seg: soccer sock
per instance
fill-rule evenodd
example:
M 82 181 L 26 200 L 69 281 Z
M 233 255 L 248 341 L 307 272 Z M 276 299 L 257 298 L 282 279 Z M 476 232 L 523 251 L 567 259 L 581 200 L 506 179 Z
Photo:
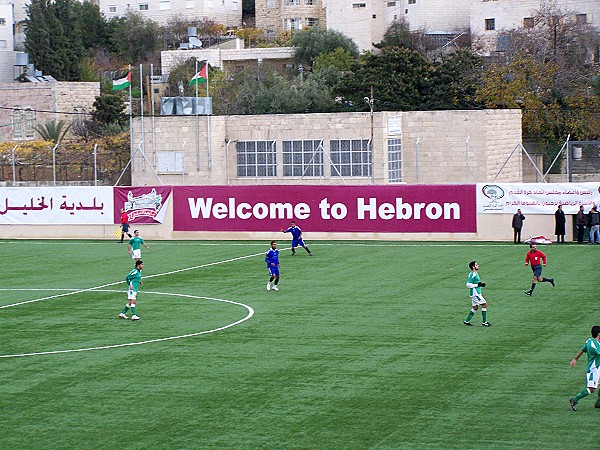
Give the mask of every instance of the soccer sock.
M 269 280 L 269 284 L 270 283 L 275 279 L 275 276 L 271 276 Z
M 135 305 L 132 305 L 131 309 L 132 311 L 132 315 L 136 315 L 136 309 Z
M 127 304 L 122 311 L 121 314 L 124 314 L 128 311 L 129 307 Z
M 304 248 L 310 255 L 311 253 L 308 247 L 306 246 Z
M 483 308 L 482 309 L 482 320 L 484 323 L 487 322 L 487 310 Z
M 465 318 L 465 322 L 469 322 L 473 317 L 475 313 L 476 312 L 472 309 L 471 309 L 466 319 Z
M 279 278 L 276 278 L 274 284 L 275 285 L 277 285 L 279 281 Z
M 532 291 L 533 291 L 536 285 L 536 283 L 532 283 L 531 290 Z
M 296 254 L 295 253 L 295 249 L 293 247 L 292 249 L 292 255 Z
M 574 397 L 573 398 L 574 402 L 576 403 L 583 398 L 587 397 L 590 394 L 587 388 L 583 390 Z

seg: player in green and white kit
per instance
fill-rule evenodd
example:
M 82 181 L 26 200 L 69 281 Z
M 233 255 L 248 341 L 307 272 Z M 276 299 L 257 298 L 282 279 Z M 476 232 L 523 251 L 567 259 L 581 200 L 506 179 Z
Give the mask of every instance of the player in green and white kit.
M 145 248 L 148 249 L 150 248 L 139 235 L 139 230 L 134 230 L 134 237 L 129 240 L 128 245 L 128 252 L 132 257 L 135 261 L 139 261 L 141 258 L 141 245 L 144 245 Z
M 481 304 L 482 316 L 482 326 L 488 327 L 492 325 L 487 320 L 487 303 L 485 299 L 481 294 L 481 287 L 486 287 L 485 283 L 481 282 L 478 272 L 479 266 L 476 261 L 472 261 L 468 264 L 471 271 L 468 276 L 466 287 L 469 288 L 469 293 L 472 302 L 472 306 L 467 317 L 463 322 L 466 326 L 473 326 L 470 321 Z
M 141 284 L 142 272 L 144 264 L 140 259 L 135 264 L 135 268 L 131 270 L 124 280 L 128 285 L 128 289 L 127 293 L 128 297 L 128 301 L 121 313 L 119 315 L 120 318 L 127 319 L 126 313 L 130 307 L 132 311 L 132 315 L 131 319 L 135 321 L 141 319 L 136 314 L 136 305 L 137 293 Z
M 579 358 L 583 353 L 587 354 L 588 360 L 586 373 L 587 387 L 569 400 L 572 409 L 575 411 L 577 410 L 576 406 L 579 400 L 593 393 L 598 386 L 600 374 L 600 344 L 599 340 L 600 336 L 600 326 L 593 326 L 591 330 L 591 336 L 593 337 L 587 339 L 574 358 L 570 363 L 571 366 L 575 366 Z M 599 397 L 596 402 L 595 407 L 600 409 L 600 392 Z

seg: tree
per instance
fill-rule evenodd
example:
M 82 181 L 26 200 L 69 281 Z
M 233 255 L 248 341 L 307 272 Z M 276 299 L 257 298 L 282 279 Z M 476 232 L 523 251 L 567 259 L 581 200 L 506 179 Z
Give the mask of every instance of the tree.
M 37 124 L 33 127 L 40 135 L 43 140 L 52 142 L 56 144 L 60 144 L 68 131 L 71 125 L 62 120 L 58 121 L 53 120 L 43 124 L 45 125 Z
M 159 59 L 162 39 L 161 35 L 162 31 L 159 25 L 152 20 L 147 19 L 136 13 L 129 12 L 122 17 L 114 18 L 109 21 L 109 29 L 110 36 L 109 40 L 112 51 L 129 64 L 137 64 L 147 62 L 159 63 Z
M 305 30 L 294 32 L 291 39 L 291 45 L 296 47 L 294 54 L 294 60 L 298 63 L 312 66 L 316 58 L 320 55 L 330 53 L 339 48 L 341 48 L 349 53 L 353 58 L 357 58 L 359 55 L 358 47 L 352 39 L 335 30 L 328 30 L 318 27 L 312 27 Z
M 589 25 L 578 23 L 574 17 L 551 4 L 544 4 L 534 14 L 534 25 L 530 28 L 520 28 L 503 33 L 504 51 L 502 57 L 492 62 L 483 74 L 477 94 L 478 99 L 488 108 L 521 108 L 523 112 L 523 138 L 537 141 L 546 153 L 545 163 L 549 164 L 568 135 L 574 140 L 598 139 L 600 132 L 600 99 L 590 87 L 598 73 L 591 59 L 591 51 L 599 45 L 600 36 Z
M 25 22 L 25 47 L 28 52 L 32 62 L 38 69 L 63 81 L 79 81 L 79 64 L 85 50 L 82 43 L 82 31 L 76 24 L 75 4 L 73 0 L 32 0 L 27 7 L 27 18 Z
M 124 113 L 125 105 L 122 95 L 113 93 L 108 94 L 103 94 L 97 97 L 93 105 L 96 110 L 92 113 L 95 121 L 104 125 L 116 124 L 122 127 L 126 124 L 127 117 Z

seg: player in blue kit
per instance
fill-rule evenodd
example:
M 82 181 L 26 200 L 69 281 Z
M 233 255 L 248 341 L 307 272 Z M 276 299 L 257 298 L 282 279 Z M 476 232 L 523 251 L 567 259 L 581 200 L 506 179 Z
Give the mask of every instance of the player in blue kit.
M 265 259 L 270 274 L 270 278 L 267 284 L 267 290 L 271 290 L 277 291 L 279 290 L 277 286 L 280 276 L 279 268 L 280 266 L 278 256 L 279 251 L 277 247 L 276 241 L 271 241 L 271 247 L 266 254 Z M 271 287 L 271 282 L 273 284 Z
M 309 254 L 310 256 L 314 256 L 313 255 L 305 244 L 302 238 L 302 230 L 297 226 L 296 226 L 294 221 L 291 221 L 289 229 L 283 230 L 282 228 L 282 232 L 287 233 L 292 233 L 292 255 L 295 255 L 295 247 L 299 246 L 303 247 Z

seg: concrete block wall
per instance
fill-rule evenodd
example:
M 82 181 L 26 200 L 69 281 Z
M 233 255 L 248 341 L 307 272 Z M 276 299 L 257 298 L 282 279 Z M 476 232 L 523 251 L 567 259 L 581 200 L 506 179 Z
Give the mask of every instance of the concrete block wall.
M 0 50 L 0 83 L 11 83 L 14 77 L 14 73 L 13 71 L 16 60 L 16 52 L 9 50 Z
M 12 83 L 0 84 L 0 100 L 2 105 L 6 108 L 29 108 L 39 111 L 35 113 L 35 122 L 42 123 L 50 120 L 57 119 L 55 113 L 39 112 L 42 111 L 54 111 L 55 99 L 52 87 L 55 83 L 26 83 L 14 82 Z M 0 141 L 12 141 L 14 138 L 12 127 L 9 126 L 5 127 L 0 127 Z M 0 109 L 0 123 L 7 124 L 12 123 L 12 115 L 13 111 L 10 109 Z
M 56 111 L 66 112 L 83 111 L 90 112 L 94 109 L 93 104 L 95 101 L 96 97 L 100 95 L 100 84 L 97 82 L 58 82 L 55 86 L 55 105 Z M 73 120 L 75 116 L 62 116 L 61 119 L 67 121 Z M 81 118 L 89 119 L 89 116 L 81 116 Z
M 409 183 L 456 183 L 491 181 L 521 139 L 521 110 L 488 110 L 484 111 L 379 112 L 373 114 L 373 177 L 332 178 L 329 161 L 330 139 L 371 139 L 371 119 L 369 113 L 312 114 L 238 116 L 156 116 L 153 134 L 150 118 L 145 118 L 144 137 L 141 133 L 141 118 L 134 119 L 133 136 L 134 150 L 143 139 L 145 152 L 152 166 L 160 151 L 184 151 L 185 174 L 158 174 L 164 184 L 229 185 L 270 184 L 297 184 L 299 179 L 282 176 L 282 140 L 324 140 L 324 178 L 304 178 L 301 183 L 316 184 L 384 184 L 388 181 L 387 139 L 401 138 L 402 145 L 403 181 Z M 236 143 L 240 141 L 275 141 L 277 146 L 278 177 L 258 178 L 236 177 Z M 138 151 L 133 162 L 133 184 L 138 185 L 153 184 L 157 182 L 156 176 Z M 520 155 L 513 156 L 497 181 L 520 182 Z M 389 135 L 388 120 L 392 116 L 401 117 L 402 135 Z
M 462 31 L 469 28 L 471 1 L 441 0 L 417 0 L 415 3 L 409 4 L 408 0 L 403 0 L 397 4 L 402 4 L 402 12 L 405 19 L 409 21 L 411 30 L 426 30 L 427 32 L 440 31 L 445 32 Z

